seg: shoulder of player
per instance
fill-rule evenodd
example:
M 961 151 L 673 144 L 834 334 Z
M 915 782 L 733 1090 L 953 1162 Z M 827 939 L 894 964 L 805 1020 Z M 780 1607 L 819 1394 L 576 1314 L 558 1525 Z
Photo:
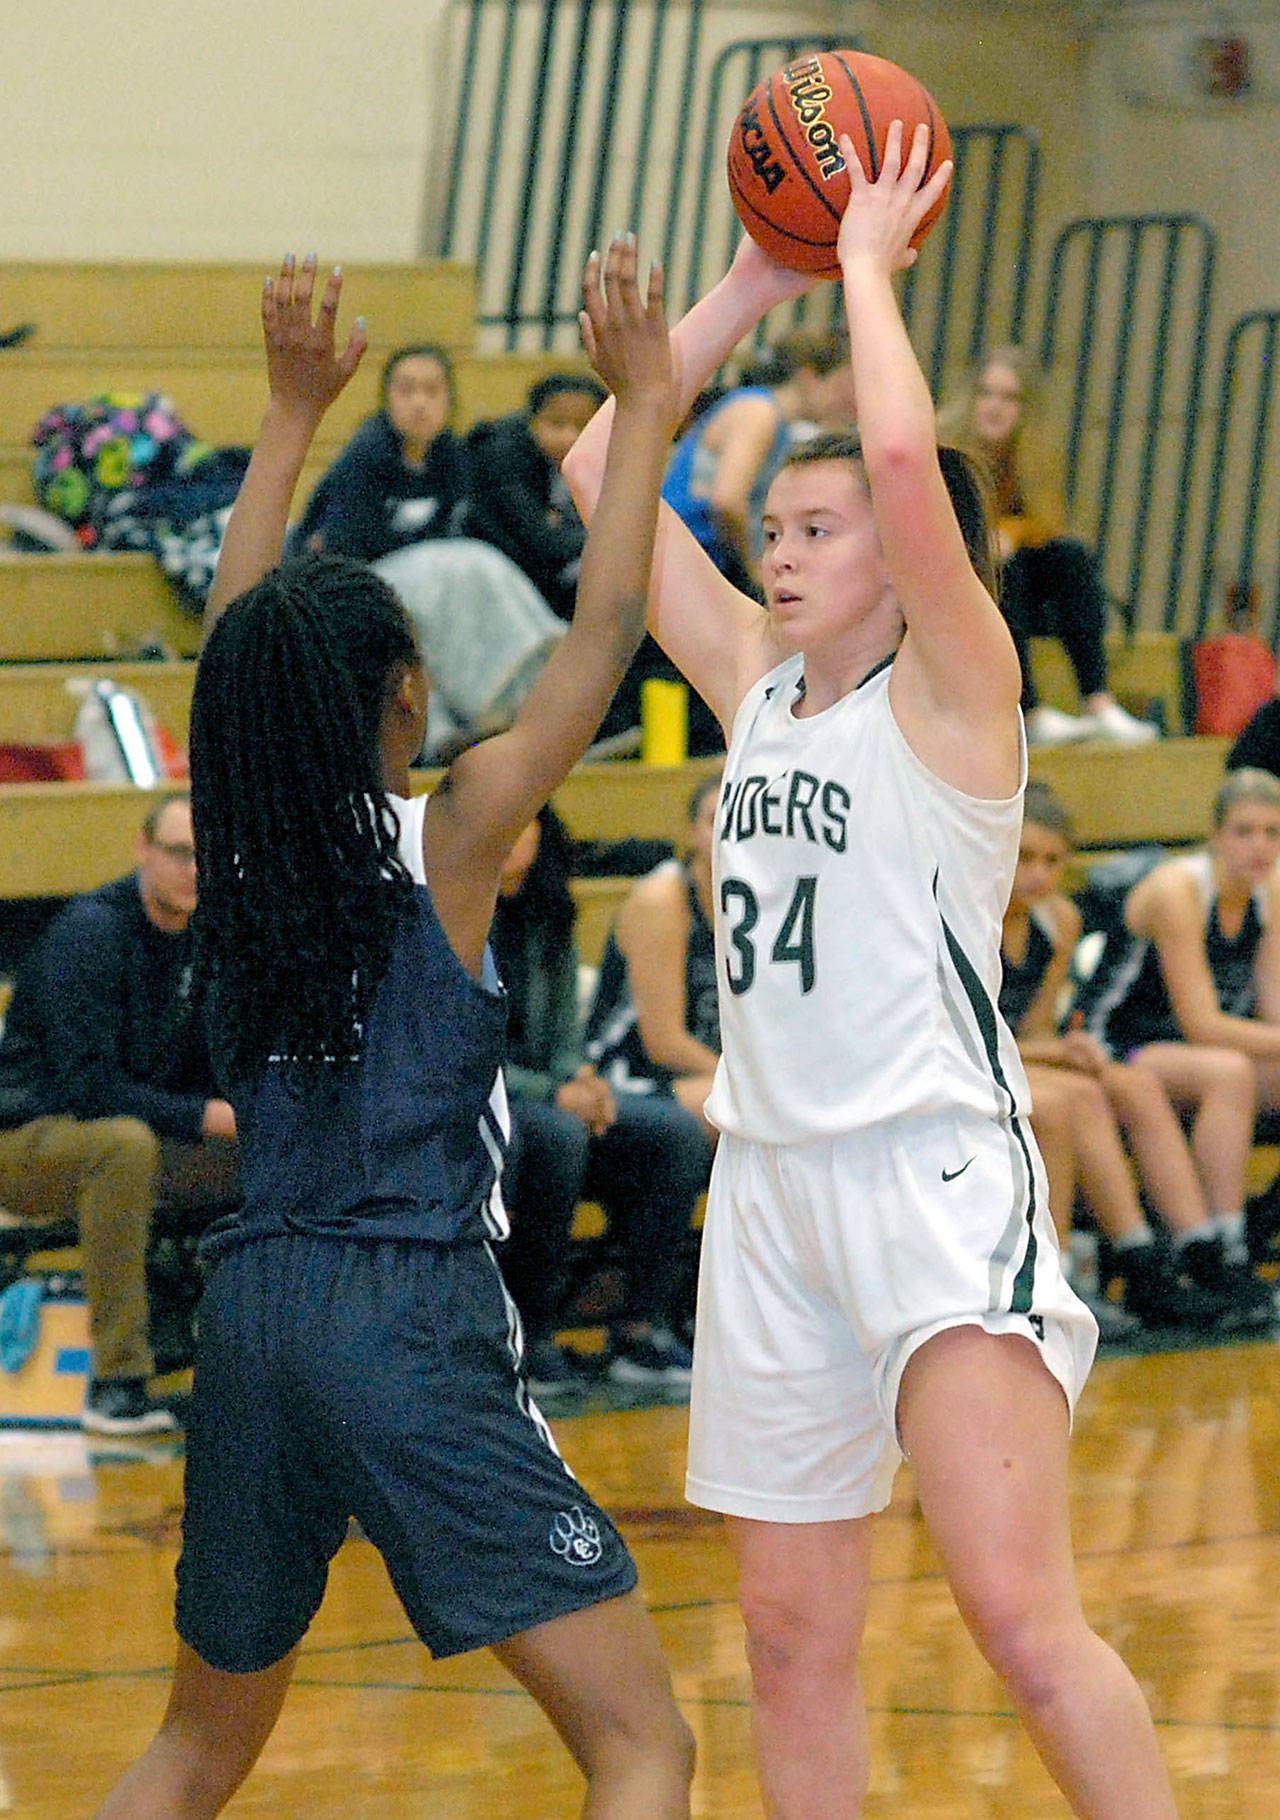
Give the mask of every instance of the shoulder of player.
M 668 927 L 688 919 L 687 888 L 683 869 L 678 860 L 673 858 L 661 863 L 637 881 L 627 894 L 619 910 L 617 922 L 620 940 L 628 939 L 643 930 L 647 931 L 657 922 Z

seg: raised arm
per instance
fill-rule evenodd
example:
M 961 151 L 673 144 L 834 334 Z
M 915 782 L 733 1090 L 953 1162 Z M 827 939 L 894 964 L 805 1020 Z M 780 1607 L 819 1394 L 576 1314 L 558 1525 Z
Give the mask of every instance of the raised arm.
M 893 710 L 909 742 L 928 766 L 957 786 L 987 796 L 1008 796 L 1018 787 L 1019 753 L 1015 712 L 1021 683 L 1014 647 L 996 605 L 972 566 L 938 460 L 935 412 L 928 386 L 911 346 L 894 291 L 893 275 L 915 261 L 910 237 L 949 179 L 947 162 L 921 187 L 927 156 L 927 129 L 918 128 L 904 165 L 901 122 L 889 130 L 880 176 L 873 184 L 865 177 L 851 143 L 841 139 L 852 186 L 838 241 L 849 330 L 859 435 L 883 553 L 907 629 L 892 683 Z
M 768 646 L 767 618 L 759 606 L 725 580 L 674 512 L 664 505 L 660 513 L 648 613 L 648 629 L 727 727 L 744 690 L 780 656 Z M 748 237 L 743 237 L 728 273 L 673 328 L 671 339 L 680 379 L 679 417 L 684 417 L 703 388 L 734 348 L 771 308 L 806 291 L 815 281 L 812 276 L 790 272 L 772 262 Z M 566 457 L 561 470 L 584 520 L 589 522 L 598 498 L 614 407 L 611 399 L 595 415 Z
M 334 331 L 342 284 L 341 270 L 335 267 L 326 281 L 315 322 L 311 315 L 317 263 L 311 254 L 297 268 L 292 255 L 285 257 L 279 278 L 266 281 L 262 295 L 262 316 L 270 395 L 250 462 L 229 520 L 205 613 L 206 636 L 224 606 L 252 586 L 280 561 L 292 500 L 307 452 L 322 417 L 356 370 L 368 342 L 363 318 L 357 319 L 340 354 L 335 351 Z
M 427 808 L 423 851 L 433 899 L 450 941 L 465 964 L 476 965 L 491 920 L 500 870 L 514 840 L 585 751 L 642 637 L 658 498 L 665 458 L 678 408 L 678 392 L 662 305 L 661 274 L 653 269 L 646 298 L 637 290 L 635 242 L 630 236 L 611 245 L 602 277 L 598 255 L 591 255 L 584 281 L 583 339 L 595 367 L 614 394 L 617 408 L 598 505 L 584 547 L 575 613 L 569 629 L 540 673 L 510 730 L 459 756 Z

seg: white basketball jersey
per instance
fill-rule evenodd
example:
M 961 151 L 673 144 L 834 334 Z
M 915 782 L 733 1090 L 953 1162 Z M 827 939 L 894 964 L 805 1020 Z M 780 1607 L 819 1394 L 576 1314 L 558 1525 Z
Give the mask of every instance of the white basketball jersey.
M 822 713 L 798 719 L 790 711 L 803 690 L 801 656 L 779 665 L 747 694 L 735 718 L 719 805 L 714 875 L 722 1056 L 706 1112 L 722 1130 L 756 1141 L 785 1144 L 835 1136 L 882 1120 L 964 1106 L 999 1117 L 1029 1108 L 1026 1080 L 1012 1036 L 997 1013 L 1001 925 L 1016 865 L 1022 814 L 1021 795 L 995 801 L 972 798 L 935 776 L 912 751 L 891 714 L 888 661 L 848 695 Z

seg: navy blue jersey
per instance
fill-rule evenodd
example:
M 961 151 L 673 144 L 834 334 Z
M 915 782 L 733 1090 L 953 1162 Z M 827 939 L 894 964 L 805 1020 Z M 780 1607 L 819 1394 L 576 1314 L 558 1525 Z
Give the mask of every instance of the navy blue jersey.
M 1118 1057 L 1153 1042 L 1186 1040 L 1170 1003 L 1156 944 L 1125 929 L 1109 939 L 1091 981 L 1085 1019 L 1086 1027 Z M 1232 1016 L 1249 1017 L 1255 1010 L 1255 958 L 1263 932 L 1263 893 L 1253 892 L 1236 936 L 1228 938 L 1221 929 L 1213 887 L 1212 861 L 1205 851 L 1172 862 L 1192 871 L 1204 901 L 1206 958 L 1220 1011 Z
M 247 1239 L 293 1231 L 338 1237 L 419 1239 L 446 1244 L 506 1235 L 498 1181 L 509 1128 L 500 1071 L 505 1041 L 506 1001 L 487 951 L 483 984 L 470 977 L 447 942 L 422 876 L 421 829 L 425 800 L 391 799 L 401 822 L 401 854 L 415 879 L 413 913 L 397 932 L 388 969 L 375 994 L 357 1060 L 337 1060 L 303 1074 L 269 1062 L 255 1085 L 231 1090 L 238 1128 L 243 1208 L 208 1234 L 206 1245 L 214 1252 Z
M 1001 945 L 1001 960 L 1002 976 L 997 1009 L 1015 1035 L 1038 993 L 1055 952 L 1054 942 L 1041 913 L 1034 908 L 1029 912 L 1027 948 L 1021 964 L 1015 964 Z

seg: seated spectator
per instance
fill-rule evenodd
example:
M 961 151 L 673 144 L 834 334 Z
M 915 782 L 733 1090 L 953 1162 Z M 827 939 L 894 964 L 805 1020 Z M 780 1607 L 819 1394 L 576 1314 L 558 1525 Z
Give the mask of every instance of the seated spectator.
M 82 1422 L 91 1432 L 122 1435 L 175 1428 L 173 1411 L 147 1393 L 154 1362 L 149 1345 L 145 1266 L 154 1207 L 205 1217 L 238 1194 L 232 1107 L 214 1091 L 202 1017 L 192 989 L 191 920 L 196 901 L 196 871 L 190 806 L 184 795 L 162 798 L 143 821 L 136 872 L 75 898 L 57 915 L 19 969 L 0 1042 L 0 1201 L 15 1214 L 37 1219 L 72 1216 L 78 1221 L 94 1362 Z
M 663 497 L 682 518 L 719 569 L 745 593 L 761 598 L 755 570 L 762 547 L 762 511 L 767 489 L 795 434 L 812 434 L 816 428 L 846 424 L 852 408 L 852 380 L 846 340 L 837 333 L 798 330 L 783 338 L 748 370 L 748 381 L 723 393 L 697 414 L 675 445 L 664 482 Z M 646 638 L 601 730 L 605 735 L 640 724 L 640 685 L 646 679 L 684 680 L 652 638 Z M 707 756 L 724 752 L 723 729 L 695 691 L 689 690 L 688 749 L 692 756 Z
M 682 859 L 663 862 L 635 885 L 622 904 L 606 944 L 585 1032 L 587 1055 L 606 1084 L 617 1093 L 638 1092 L 671 1097 L 701 1119 L 713 1145 L 718 1133 L 705 1119 L 704 1108 L 719 1057 L 719 1026 L 713 929 L 712 860 L 720 774 L 702 778 L 690 798 L 686 849 Z
M 567 622 L 572 615 L 585 529 L 559 472 L 561 460 L 605 397 L 604 389 L 592 375 L 554 372 L 532 385 L 524 411 L 473 426 L 467 438 L 472 490 L 462 527 L 466 535 L 496 546 L 530 579 L 556 614 Z
M 1232 1052 L 1188 1047 L 1182 1052 L 1181 1101 L 1195 1119 L 1191 1148 L 1163 1080 L 1143 1059 L 1114 1060 L 1094 1036 L 1077 1027 L 1058 1033 L 1058 1006 L 1081 925 L 1079 911 L 1058 888 L 1071 843 L 1068 816 L 1047 786 L 1033 782 L 1027 786 L 1019 861 L 1003 926 L 1000 1010 L 1016 1036 L 1032 1093 L 1032 1121 L 1049 1179 L 1050 1205 L 1064 1247 L 1069 1234 L 1076 1183 L 1113 1251 L 1124 1282 L 1124 1307 L 1148 1325 L 1185 1325 L 1209 1328 L 1269 1322 L 1272 1302 L 1268 1288 L 1225 1254 L 1218 1215 L 1238 1204 L 1252 1122 L 1252 1088 Z M 1147 1225 L 1124 1144 L 1132 1154 L 1144 1195 L 1173 1242 L 1169 1253 Z
M 752 379 L 724 393 L 680 436 L 669 463 L 662 493 L 721 571 L 737 586 L 759 598 L 756 567 L 761 547 L 761 523 L 765 493 L 792 438 L 792 425 L 804 425 L 810 435 L 819 427 L 843 427 L 852 411 L 851 380 L 847 342 L 839 335 L 798 331 L 780 341 L 751 369 Z
M 380 382 L 379 409 L 362 423 L 321 479 L 289 540 L 289 552 L 322 551 L 372 561 L 404 546 L 451 534 L 467 491 L 465 447 L 448 425 L 455 404 L 452 365 L 445 350 L 432 342 L 397 348 L 385 361 Z
M 1017 647 L 1023 679 L 1022 702 L 1029 740 L 1042 745 L 1095 737 L 1123 744 L 1143 743 L 1157 737 L 1156 728 L 1128 714 L 1108 691 L 1105 645 L 1108 601 L 1096 558 L 1083 542 L 1067 533 L 1065 503 L 1053 472 L 1036 415 L 1036 366 L 1026 349 L 1006 346 L 993 352 L 972 371 L 965 389 L 939 412 L 940 434 L 972 458 L 985 474 L 993 496 L 1000 567 L 999 603 Z M 1076 675 L 1083 711 L 1078 717 L 1040 703 L 1031 669 L 1030 640 L 1034 634 L 1060 639 Z
M 1216 795 L 1208 845 L 1192 854 L 1170 856 L 1150 870 L 1126 892 L 1121 929 L 1109 939 L 1081 998 L 1086 1027 L 1114 1056 L 1139 1057 L 1161 1079 L 1175 1104 L 1184 1107 L 1193 1091 L 1191 1070 L 1197 1050 L 1230 1057 L 1241 1079 L 1218 1115 L 1219 1144 L 1243 1159 L 1248 1141 L 1238 1138 L 1242 1123 L 1252 1132 L 1255 1102 L 1264 1112 L 1280 1108 L 1280 780 L 1265 771 L 1244 769 L 1229 774 Z M 1232 1191 L 1214 1215 L 1230 1256 L 1259 1262 L 1280 1260 L 1275 1238 L 1280 1222 L 1280 1191 L 1274 1186 L 1244 1209 L 1243 1162 L 1233 1166 Z
M 688 1312 L 674 1306 L 696 1201 L 709 1176 L 711 1147 L 696 1116 L 670 1098 L 630 1091 L 613 1092 L 584 1058 L 579 1035 L 577 961 L 573 932 L 576 911 L 568 885 L 568 839 L 554 811 L 545 807 L 516 842 L 503 875 L 491 941 L 509 1002 L 507 1083 L 513 1129 L 502 1186 L 513 1229 L 501 1256 L 505 1276 L 527 1332 L 530 1381 L 536 1390 L 556 1388 L 572 1380 L 571 1362 L 552 1340 L 561 1311 L 572 1223 L 580 1199 L 600 1201 L 619 1249 L 625 1281 L 625 1305 L 611 1323 L 609 1375 L 624 1385 L 688 1384 L 692 1355 L 671 1329 Z

